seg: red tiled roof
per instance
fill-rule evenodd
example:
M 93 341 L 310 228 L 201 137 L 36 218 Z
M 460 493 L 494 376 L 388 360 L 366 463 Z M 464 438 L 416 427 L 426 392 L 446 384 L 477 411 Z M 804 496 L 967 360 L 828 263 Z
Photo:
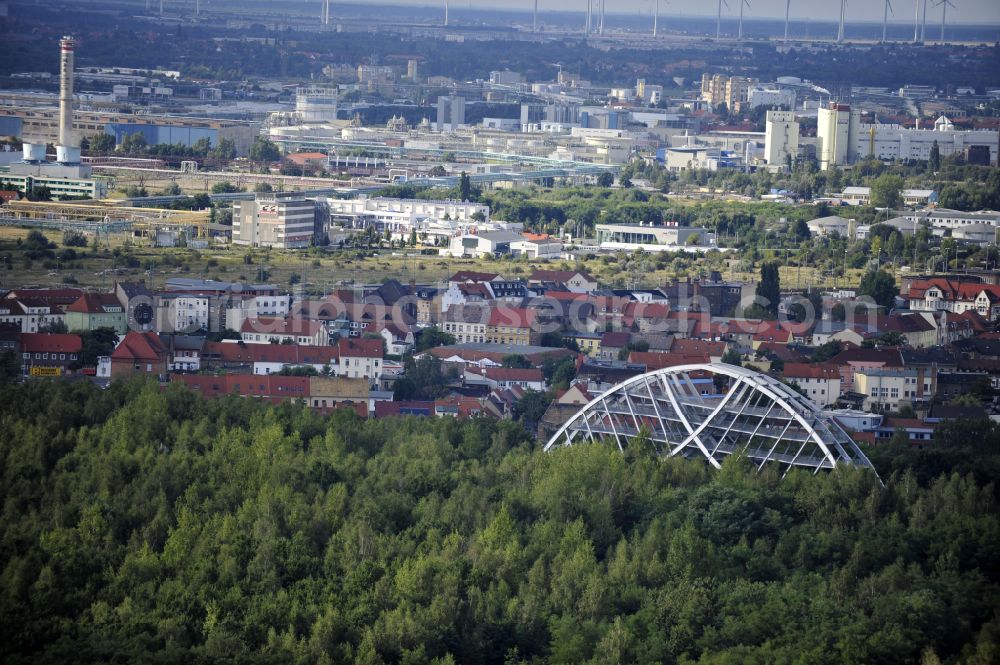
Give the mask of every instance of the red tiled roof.
M 161 361 L 167 352 L 167 348 L 156 332 L 145 332 L 129 331 L 110 356 L 112 360 L 134 361 Z
M 970 282 L 959 282 L 950 280 L 946 278 L 934 278 L 926 280 L 914 280 L 907 295 L 911 299 L 921 299 L 925 298 L 926 291 L 934 287 L 941 291 L 943 300 L 971 300 L 977 298 L 984 291 L 991 302 L 1000 302 L 1000 285 L 993 285 Z
M 95 313 L 104 313 L 107 307 L 113 307 L 122 308 L 121 304 L 114 294 L 104 293 L 83 293 L 79 298 L 66 308 L 66 312 Z
M 351 357 L 382 358 L 384 354 L 383 351 L 383 339 L 354 338 L 356 339 L 342 338 L 337 341 L 337 347 L 340 357 Z
M 696 355 L 717 356 L 721 357 L 725 352 L 726 346 L 726 342 L 711 341 L 695 339 L 685 339 L 680 338 L 675 339 L 670 351 L 681 354 Z
M 488 367 L 478 371 L 486 378 L 496 381 L 509 381 L 540 382 L 544 380 L 541 370 L 534 368 L 517 368 L 495 367 Z
M 490 317 L 488 325 L 493 326 L 521 328 L 531 328 L 536 320 L 536 311 L 533 309 L 509 307 L 497 307 L 490 312 Z
M 314 336 L 320 331 L 322 326 L 320 322 L 298 318 L 291 319 L 272 317 L 247 318 L 241 327 L 240 333 L 258 333 L 264 335 Z
M 629 354 L 628 361 L 632 363 L 645 365 L 648 372 L 674 366 L 690 364 L 702 364 L 710 362 L 709 355 L 702 353 L 649 352 L 638 352 L 634 351 Z
M 22 351 L 26 353 L 44 352 L 69 353 L 79 353 L 82 348 L 82 340 L 78 335 L 68 334 L 34 333 L 21 333 L 20 340 Z
M 609 348 L 621 348 L 628 344 L 631 338 L 631 334 L 627 332 L 605 332 L 601 339 L 601 346 Z
M 785 378 L 798 379 L 831 379 L 839 381 L 841 377 L 839 369 L 836 365 L 826 364 L 819 364 L 813 365 L 805 363 L 785 363 L 782 374 Z
M 14 289 L 6 294 L 6 298 L 19 300 L 26 299 L 36 300 L 51 305 L 70 305 L 84 293 L 83 289 L 71 288 L 65 288 L 61 289 Z
M 207 397 L 216 397 L 236 393 L 243 396 L 259 397 L 271 401 L 280 401 L 308 397 L 310 393 L 309 377 L 300 377 L 275 375 L 229 374 L 220 376 L 198 375 L 173 375 L 171 380 L 179 380 L 192 389 Z
M 290 364 L 316 364 L 321 365 L 336 362 L 338 355 L 337 347 L 302 345 L 268 344 L 247 344 L 227 342 L 206 342 L 202 355 L 211 358 L 216 357 L 225 362 L 240 362 L 244 363 L 263 362 Z

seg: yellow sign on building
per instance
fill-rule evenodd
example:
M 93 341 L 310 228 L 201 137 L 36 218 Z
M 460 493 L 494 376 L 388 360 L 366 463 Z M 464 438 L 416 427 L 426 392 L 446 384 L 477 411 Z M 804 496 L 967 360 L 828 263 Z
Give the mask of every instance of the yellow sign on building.
M 34 366 L 30 368 L 30 375 L 37 377 L 57 377 L 62 375 L 62 368 L 59 367 Z

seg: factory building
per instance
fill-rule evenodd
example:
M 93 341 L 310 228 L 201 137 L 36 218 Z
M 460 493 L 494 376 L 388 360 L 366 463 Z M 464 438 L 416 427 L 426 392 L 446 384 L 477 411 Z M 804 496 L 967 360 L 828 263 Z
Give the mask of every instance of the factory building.
M 769 167 L 783 167 L 787 163 L 796 159 L 798 152 L 799 126 L 793 111 L 768 111 L 766 115 L 765 134 L 765 153 L 764 158 Z
M 92 170 L 90 166 L 81 164 L 80 151 L 80 136 L 73 126 L 74 83 L 73 77 L 75 40 L 67 35 L 60 40 L 60 88 L 58 113 L 53 118 L 56 134 L 56 162 L 47 162 L 46 143 L 35 135 L 27 136 L 23 145 L 22 161 L 10 163 L 0 175 L 0 182 L 6 187 L 26 194 L 44 187 L 57 199 L 72 197 L 103 198 L 107 193 L 107 181 L 90 178 Z
M 316 203 L 294 193 L 258 193 L 254 200 L 236 201 L 234 207 L 232 229 L 232 239 L 234 244 L 281 249 L 305 248 L 311 246 L 315 233 Z
M 435 130 L 441 132 L 450 132 L 454 131 L 465 124 L 465 98 L 458 96 L 440 96 L 437 101 L 437 121 L 435 124 Z
M 246 155 L 259 130 L 259 123 L 239 121 L 152 115 L 141 116 L 119 113 L 73 111 L 72 120 L 72 129 L 80 138 L 90 138 L 104 134 L 111 134 L 119 144 L 128 134 L 141 133 L 150 145 L 180 143 L 190 147 L 203 138 L 207 138 L 214 147 L 223 139 L 232 139 L 239 155 Z M 56 108 L 0 108 L 0 135 L 17 137 L 42 143 L 53 143 L 58 140 L 59 128 L 59 114 Z
M 970 160 L 979 163 L 996 165 L 999 136 L 996 130 L 957 130 L 948 118 L 943 116 L 936 121 L 933 129 L 911 129 L 892 124 L 861 124 L 859 111 L 843 104 L 831 103 L 829 107 L 819 109 L 817 124 L 817 155 L 822 171 L 833 165 L 847 165 L 870 156 L 884 161 L 928 160 L 935 142 L 942 157 L 958 153 L 966 154 Z
M 985 153 L 985 161 L 989 164 L 997 165 L 998 132 L 994 130 L 956 130 L 952 122 L 946 116 L 942 116 L 935 121 L 933 129 L 910 129 L 895 125 L 861 124 L 857 136 L 853 137 L 855 144 L 855 153 L 860 156 L 871 155 L 880 160 L 928 160 L 932 147 L 936 141 L 941 157 L 957 153 L 963 153 L 973 148 Z
M 826 170 L 833 165 L 843 165 L 853 163 L 857 158 L 857 141 L 852 139 L 860 133 L 860 111 L 844 104 L 832 103 L 827 107 L 818 109 L 816 152 L 821 170 Z

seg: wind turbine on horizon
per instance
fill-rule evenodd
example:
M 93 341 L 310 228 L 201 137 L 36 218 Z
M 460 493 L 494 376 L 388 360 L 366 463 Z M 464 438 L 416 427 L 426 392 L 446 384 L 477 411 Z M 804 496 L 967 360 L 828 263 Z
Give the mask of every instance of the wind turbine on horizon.
M 741 0 L 740 5 L 739 25 L 738 30 L 738 39 L 742 40 L 743 32 L 743 22 L 744 4 L 746 7 L 750 7 L 750 0 Z
M 887 21 L 889 14 L 894 14 L 891 4 L 890 0 L 885 0 L 885 1 L 882 30 L 882 41 L 884 44 L 887 40 Z
M 790 6 L 791 0 L 786 0 L 785 24 L 784 25 L 784 40 L 787 41 L 789 34 L 789 22 Z
M 837 43 L 843 43 L 845 36 L 845 26 L 846 4 L 846 0 L 841 0 L 840 15 L 839 22 L 837 39 Z
M 729 7 L 727 0 L 718 0 L 717 25 L 716 38 L 717 40 L 721 38 L 721 14 L 723 5 L 725 5 L 728 11 Z
M 947 8 L 950 4 L 955 9 L 955 5 L 949 0 L 941 0 L 937 5 L 942 7 L 942 16 L 941 25 L 940 44 L 945 44 L 946 13 Z

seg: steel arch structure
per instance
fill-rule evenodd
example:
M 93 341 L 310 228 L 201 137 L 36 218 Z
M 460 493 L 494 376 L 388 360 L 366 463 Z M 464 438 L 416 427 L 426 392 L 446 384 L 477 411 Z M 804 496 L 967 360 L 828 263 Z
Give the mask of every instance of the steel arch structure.
M 704 459 L 718 469 L 724 456 L 743 453 L 760 469 L 769 462 L 784 465 L 784 473 L 794 467 L 810 468 L 815 472 L 845 464 L 874 469 L 870 461 L 834 419 L 824 414 L 817 406 L 787 385 L 767 375 L 733 365 L 716 363 L 673 366 L 630 378 L 593 399 L 563 425 L 546 443 L 545 451 L 580 440 L 611 439 L 623 450 L 628 441 L 642 432 L 648 434 L 655 448 L 662 455 Z

